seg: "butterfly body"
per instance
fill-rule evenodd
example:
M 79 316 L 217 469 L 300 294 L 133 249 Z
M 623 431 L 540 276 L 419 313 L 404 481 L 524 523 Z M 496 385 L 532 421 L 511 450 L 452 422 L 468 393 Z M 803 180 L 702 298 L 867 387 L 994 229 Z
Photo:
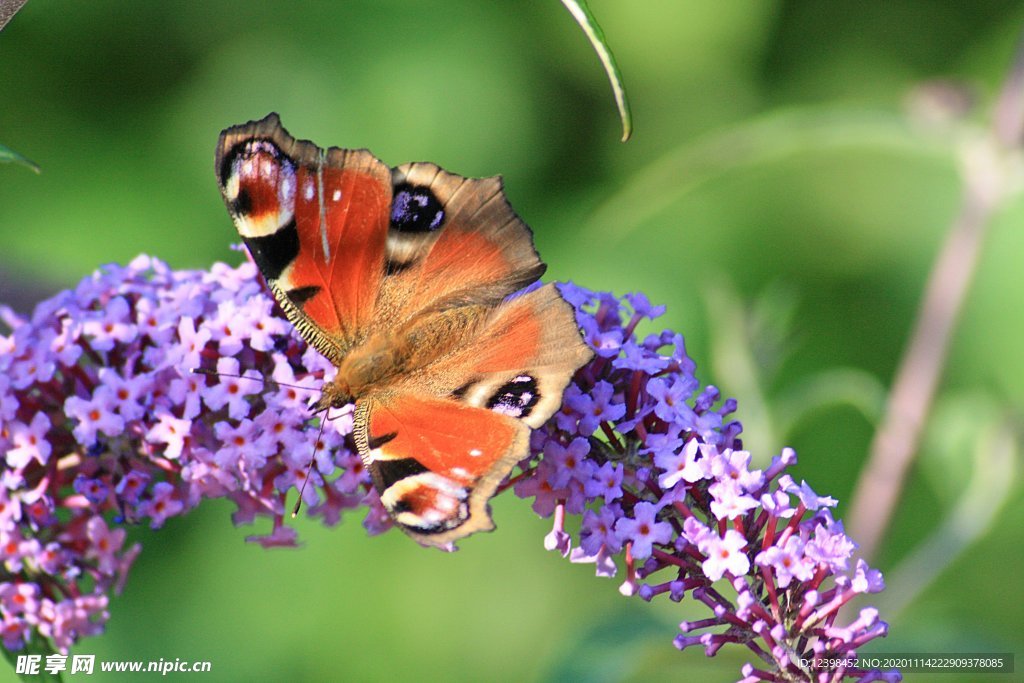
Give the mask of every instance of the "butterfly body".
M 314 408 L 340 407 L 351 401 L 386 391 L 395 379 L 412 375 L 424 369 L 452 350 L 464 347 L 473 337 L 487 313 L 485 307 L 468 305 L 418 316 L 395 332 L 376 334 L 353 348 L 338 366 L 338 372 L 327 394 Z
M 338 368 L 335 377 L 324 385 L 316 410 L 355 403 L 355 442 L 385 506 L 400 528 L 423 544 L 442 546 L 476 531 L 493 529 L 486 503 L 517 462 L 528 455 L 528 433 L 552 416 L 573 373 L 592 356 L 580 337 L 572 309 L 551 284 L 517 293 L 537 280 L 545 269 L 533 246 L 531 233 L 507 204 L 498 179 L 466 179 L 424 162 L 389 168 L 366 150 L 323 149 L 291 137 L 275 115 L 225 130 L 218 143 L 216 168 L 222 193 L 240 235 L 280 305 L 299 333 Z

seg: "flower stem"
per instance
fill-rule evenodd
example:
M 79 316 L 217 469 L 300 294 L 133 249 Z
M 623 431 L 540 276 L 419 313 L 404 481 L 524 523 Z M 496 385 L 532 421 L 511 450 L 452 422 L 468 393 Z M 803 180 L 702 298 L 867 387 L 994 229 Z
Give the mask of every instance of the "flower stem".
M 981 249 L 993 218 L 1009 193 L 1011 172 L 1019 161 L 1021 134 L 1024 129 L 1024 42 L 1020 42 L 1013 66 L 1003 85 L 990 130 L 980 139 L 969 139 L 961 151 L 961 171 L 964 187 L 962 204 L 932 269 L 908 345 L 898 367 L 884 416 L 871 446 L 869 458 L 855 489 L 850 518 L 851 533 L 860 543 L 862 556 L 870 560 L 875 556 L 903 487 L 908 469 L 917 452 L 923 427 L 929 413 L 948 353 L 949 346 L 965 297 L 976 272 Z

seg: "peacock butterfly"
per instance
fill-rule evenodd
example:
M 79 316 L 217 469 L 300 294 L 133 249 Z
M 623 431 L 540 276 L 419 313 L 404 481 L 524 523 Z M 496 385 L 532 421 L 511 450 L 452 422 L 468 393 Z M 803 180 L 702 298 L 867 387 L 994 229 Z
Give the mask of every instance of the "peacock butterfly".
M 540 427 L 560 406 L 563 392 L 575 371 L 593 357 L 580 335 L 573 311 L 552 283 L 519 292 L 537 281 L 546 268 L 534 248 L 532 234 L 507 203 L 499 178 L 471 179 L 451 174 L 430 163 L 410 163 L 391 169 L 367 150 L 321 149 L 311 142 L 292 138 L 274 115 L 224 130 L 218 142 L 215 167 L 222 195 L 237 229 L 278 303 L 301 336 L 338 368 L 335 378 L 324 386 L 314 411 L 354 403 L 354 441 L 385 507 L 399 527 L 422 544 L 443 547 L 474 532 L 494 529 L 487 503 L 514 465 L 528 455 L 530 429 Z

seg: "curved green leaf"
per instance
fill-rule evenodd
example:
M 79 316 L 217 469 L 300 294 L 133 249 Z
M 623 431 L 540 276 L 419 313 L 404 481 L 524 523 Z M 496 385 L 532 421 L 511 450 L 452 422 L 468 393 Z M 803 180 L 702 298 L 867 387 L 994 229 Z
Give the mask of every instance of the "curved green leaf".
M 628 141 L 632 132 L 632 120 L 628 100 L 619 69 L 601 28 L 584 0 L 562 0 L 563 5 L 567 8 L 584 32 L 600 59 L 609 79 L 613 92 L 623 129 L 622 142 Z
M 0 163 L 16 163 L 27 167 L 37 173 L 41 173 L 39 166 L 24 156 L 0 144 Z

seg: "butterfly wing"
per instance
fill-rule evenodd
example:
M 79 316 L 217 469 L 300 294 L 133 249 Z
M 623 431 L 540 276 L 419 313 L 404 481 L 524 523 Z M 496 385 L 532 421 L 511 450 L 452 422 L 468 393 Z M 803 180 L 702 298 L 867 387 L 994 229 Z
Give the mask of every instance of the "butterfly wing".
M 415 163 L 391 169 L 366 150 L 322 149 L 308 141 L 295 139 L 282 127 L 276 113 L 223 131 L 217 145 L 216 168 L 221 192 L 238 231 L 283 310 L 306 340 L 336 364 L 364 337 L 395 327 L 421 312 L 470 303 L 498 304 L 505 296 L 538 279 L 545 269 L 532 245 L 531 233 L 506 202 L 499 178 L 469 179 L 449 173 L 430 163 Z
M 532 234 L 507 203 L 498 178 L 466 179 L 424 162 L 390 169 L 366 150 L 322 149 L 310 142 L 291 138 L 273 113 L 264 119 L 224 130 L 217 147 L 216 167 L 221 191 L 235 225 L 279 304 L 302 336 L 339 368 L 337 378 L 324 389 L 325 406 L 350 400 L 348 391 L 358 387 L 355 438 L 384 504 L 400 527 L 423 544 L 443 546 L 475 531 L 494 528 L 486 503 L 515 464 L 527 455 L 530 429 L 539 427 L 558 409 L 565 386 L 592 354 L 581 340 L 572 309 L 551 285 L 510 297 L 541 276 L 545 268 L 533 246 Z
M 361 406 L 369 415 L 366 441 L 356 438 L 383 505 L 400 528 L 422 544 L 440 547 L 472 533 L 494 528 L 486 505 L 501 481 L 528 451 L 530 429 L 513 418 L 490 411 L 466 406 L 453 399 L 402 393 L 381 401 L 371 401 Z
M 499 177 L 471 179 L 449 173 L 430 163 L 414 163 L 398 167 L 392 171 L 393 199 L 388 244 L 386 294 L 394 303 L 396 323 L 423 311 L 469 304 L 495 305 L 510 294 L 539 279 L 545 268 L 534 248 L 530 230 L 517 216 L 506 200 Z
M 495 307 L 479 337 L 458 350 L 357 407 L 356 441 L 385 507 L 403 530 L 424 545 L 442 546 L 474 532 L 494 528 L 487 505 L 502 480 L 529 452 L 529 430 L 540 426 L 560 407 L 562 394 L 571 377 L 592 355 L 580 338 L 572 308 L 560 296 L 553 285 L 547 285 Z
M 275 113 L 261 120 L 226 129 L 220 136 L 215 165 L 222 194 L 241 237 L 282 308 L 304 338 L 333 362 L 338 364 L 373 319 L 384 268 L 391 194 L 391 170 L 367 150 L 320 149 L 310 141 L 296 140 L 285 131 Z

